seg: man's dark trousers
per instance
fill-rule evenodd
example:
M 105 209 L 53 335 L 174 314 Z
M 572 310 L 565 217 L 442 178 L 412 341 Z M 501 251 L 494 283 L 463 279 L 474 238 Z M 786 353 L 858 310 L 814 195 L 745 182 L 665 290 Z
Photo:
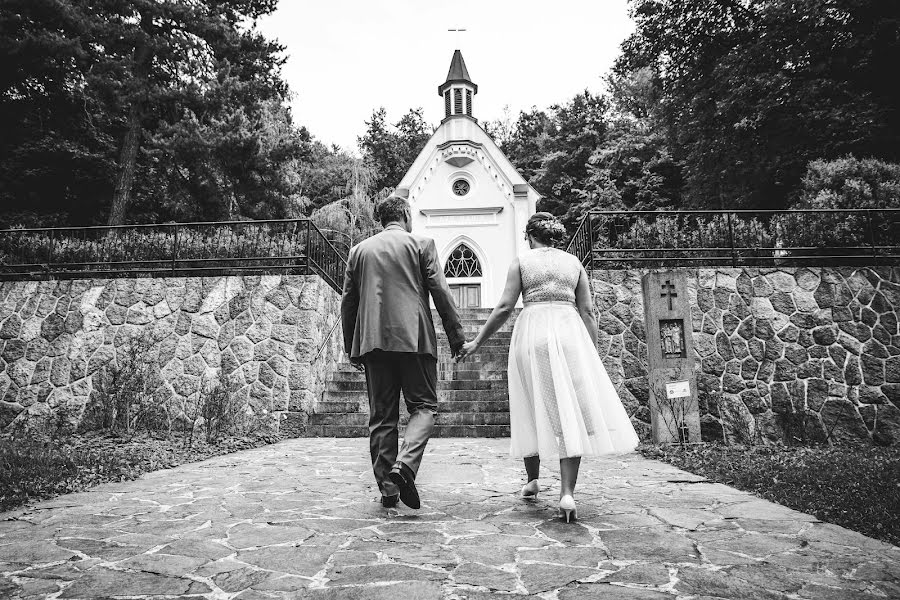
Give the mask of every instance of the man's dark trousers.
M 399 493 L 398 486 L 387 477 L 395 463 L 400 462 L 407 466 L 415 478 L 434 425 L 437 408 L 437 362 L 433 355 L 375 350 L 363 356 L 370 407 L 369 427 L 370 437 L 370 451 L 374 474 L 383 496 L 390 496 Z M 398 453 L 398 427 L 400 412 L 399 397 L 402 390 L 410 417 L 406 430 L 403 444 Z

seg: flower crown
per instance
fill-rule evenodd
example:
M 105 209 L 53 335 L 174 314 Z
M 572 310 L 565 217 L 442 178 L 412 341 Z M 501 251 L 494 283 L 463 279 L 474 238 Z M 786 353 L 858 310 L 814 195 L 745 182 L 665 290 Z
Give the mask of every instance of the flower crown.
M 550 219 L 549 218 L 538 222 L 533 225 L 535 229 L 541 230 L 553 236 L 558 236 L 565 235 L 566 231 L 564 226 L 558 219 L 554 218 Z

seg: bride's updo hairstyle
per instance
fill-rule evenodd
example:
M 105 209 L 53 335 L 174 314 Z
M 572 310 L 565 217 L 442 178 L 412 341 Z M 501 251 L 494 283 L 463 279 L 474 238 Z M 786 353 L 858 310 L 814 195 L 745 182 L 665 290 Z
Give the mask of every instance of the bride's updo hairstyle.
M 564 245 L 567 237 L 566 229 L 559 219 L 547 212 L 538 212 L 531 216 L 526 225 L 525 233 L 533 237 L 539 242 L 551 247 L 560 248 Z

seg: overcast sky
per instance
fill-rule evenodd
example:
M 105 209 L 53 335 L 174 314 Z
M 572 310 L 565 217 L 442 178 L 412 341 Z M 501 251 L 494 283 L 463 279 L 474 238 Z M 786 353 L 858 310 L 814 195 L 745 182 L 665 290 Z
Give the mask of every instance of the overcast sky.
M 295 122 L 306 126 L 315 137 L 328 144 L 335 143 L 357 154 L 356 138 L 364 132 L 365 122 L 377 106 L 385 106 L 390 123 L 396 122 L 409 108 L 422 107 L 428 124 L 437 125 L 443 117 L 443 103 L 436 88 L 445 80 L 454 48 L 461 49 L 472 80 L 480 87 L 474 102 L 474 115 L 480 122 L 501 118 L 504 105 L 509 105 L 513 115 L 532 106 L 544 107 L 565 101 L 586 88 L 595 91 L 603 90 L 602 78 L 618 55 L 620 43 L 633 31 L 626 0 L 456 0 L 441 2 L 430 0 L 281 0 L 277 11 L 259 22 L 260 31 L 286 45 L 288 58 L 283 73 L 295 96 L 292 103 Z M 465 34 L 448 33 L 448 28 L 467 28 Z

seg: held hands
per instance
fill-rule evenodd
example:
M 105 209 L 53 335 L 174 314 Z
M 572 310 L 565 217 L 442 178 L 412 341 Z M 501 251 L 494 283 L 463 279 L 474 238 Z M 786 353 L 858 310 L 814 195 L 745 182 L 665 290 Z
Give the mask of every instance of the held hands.
M 467 357 L 473 354 L 478 351 L 478 346 L 474 340 L 465 343 L 459 350 L 454 358 L 454 362 L 459 363 L 464 362 Z
M 354 358 L 350 357 L 349 353 L 345 353 L 348 361 L 352 367 L 358 371 L 362 372 L 365 370 L 364 363 L 360 360 L 358 358 Z

